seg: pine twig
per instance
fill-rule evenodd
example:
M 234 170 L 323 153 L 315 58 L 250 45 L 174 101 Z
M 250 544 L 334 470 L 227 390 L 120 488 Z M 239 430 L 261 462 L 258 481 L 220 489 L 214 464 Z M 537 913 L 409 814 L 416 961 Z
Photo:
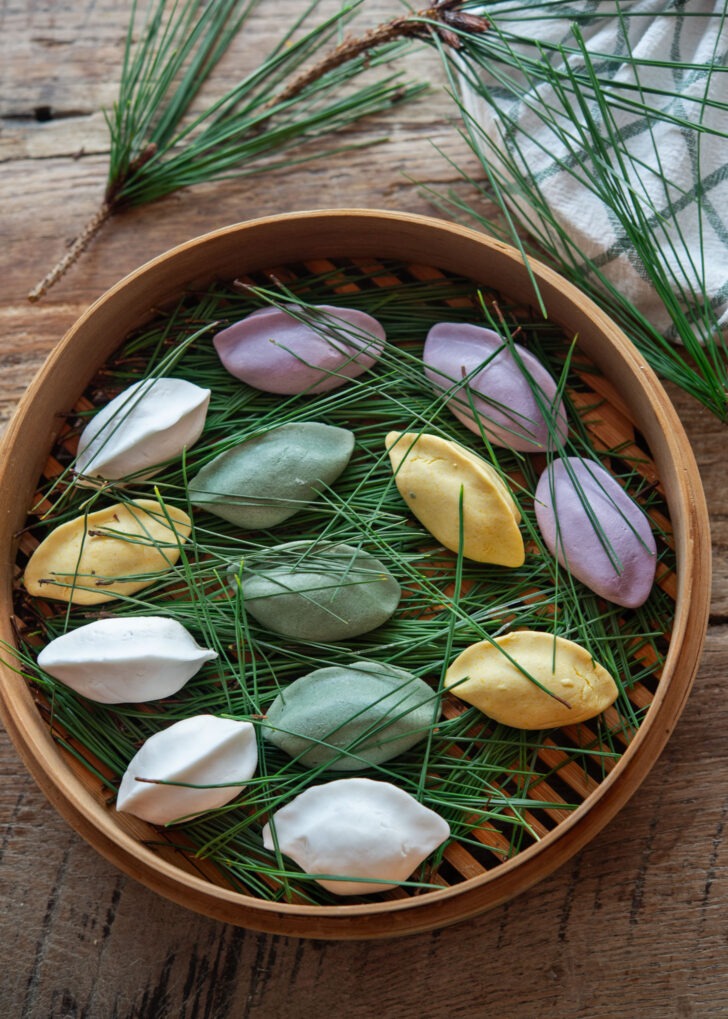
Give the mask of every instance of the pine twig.
M 28 300 L 34 303 L 41 299 L 45 294 L 70 268 L 86 250 L 94 238 L 115 211 L 115 197 L 112 189 L 107 189 L 106 196 L 100 207 L 81 232 L 70 245 L 65 255 L 28 294 Z M 134 170 L 138 169 L 153 156 L 156 150 L 156 146 L 150 144 L 131 165 Z
M 71 243 L 66 253 L 33 289 L 28 294 L 28 300 L 32 303 L 39 301 L 55 283 L 59 281 L 84 252 L 112 214 L 114 210 L 113 205 L 104 201 L 93 217 L 89 220 L 81 233 Z
M 489 26 L 486 19 L 460 11 L 463 0 L 440 0 L 432 5 L 420 11 L 385 22 L 358 37 L 348 37 L 321 60 L 293 80 L 282 93 L 273 100 L 276 106 L 298 96 L 306 88 L 334 69 L 380 46 L 405 38 L 426 39 L 435 33 L 452 49 L 460 49 L 461 43 L 454 29 L 475 34 L 485 32 Z
M 402 39 L 421 39 L 425 41 L 436 38 L 452 49 L 459 49 L 462 43 L 458 33 L 479 34 L 490 28 L 487 19 L 460 10 L 465 0 L 437 0 L 428 7 L 408 15 L 395 18 L 368 31 L 359 37 L 348 37 L 311 67 L 298 75 L 266 104 L 266 115 L 249 128 L 251 134 L 258 135 L 264 127 L 280 110 L 326 75 L 378 48 Z M 37 302 L 55 283 L 59 281 L 83 253 L 106 222 L 126 205 L 124 188 L 149 160 L 157 155 L 157 146 L 151 142 L 124 170 L 109 181 L 102 205 L 56 265 L 28 294 L 30 302 Z

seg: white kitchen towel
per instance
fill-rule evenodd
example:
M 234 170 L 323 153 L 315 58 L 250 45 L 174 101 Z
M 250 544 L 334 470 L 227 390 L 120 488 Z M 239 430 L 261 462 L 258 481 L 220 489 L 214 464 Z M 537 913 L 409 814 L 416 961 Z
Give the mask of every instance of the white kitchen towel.
M 713 328 L 728 330 L 728 31 L 725 0 L 581 0 L 498 0 L 481 9 L 516 50 L 558 66 L 584 70 L 585 62 L 575 43 L 573 25 L 577 23 L 596 72 L 614 82 L 609 108 L 619 137 L 615 148 L 626 152 L 623 179 L 629 179 L 633 197 L 647 213 L 660 244 L 666 279 L 700 332 Z M 530 174 L 548 208 L 576 245 L 665 336 L 674 337 L 673 318 L 646 275 L 632 242 L 613 209 L 591 190 L 595 156 L 591 146 L 565 144 L 560 130 L 582 117 L 570 95 L 559 96 L 551 83 L 515 71 L 505 81 L 503 65 L 495 61 L 492 73 L 479 73 L 488 99 L 468 85 L 466 74 L 461 75 L 463 110 L 476 126 L 475 141 L 504 184 L 508 205 L 536 237 L 545 227 L 528 196 L 513 188 L 507 158 L 515 159 Z M 651 114 L 622 107 L 621 97 L 649 106 Z M 551 230 L 551 239 L 563 252 L 564 246 Z M 598 108 L 591 102 L 588 108 L 599 118 Z M 701 307 L 705 295 L 711 311 Z M 557 129 L 548 120 L 555 115 Z

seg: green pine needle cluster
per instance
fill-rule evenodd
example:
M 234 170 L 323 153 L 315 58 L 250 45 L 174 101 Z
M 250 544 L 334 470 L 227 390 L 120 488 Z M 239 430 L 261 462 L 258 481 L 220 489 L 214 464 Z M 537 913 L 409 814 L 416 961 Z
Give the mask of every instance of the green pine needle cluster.
M 701 235 L 710 215 L 703 191 L 701 149 L 708 137 L 728 147 L 727 108 L 716 85 L 728 72 L 718 46 L 726 47 L 725 11 L 691 10 L 687 4 L 659 10 L 659 17 L 691 19 L 716 33 L 715 51 L 709 64 L 691 64 L 667 52 L 658 59 L 643 59 L 629 47 L 628 18 L 650 17 L 634 13 L 628 0 L 600 4 L 596 12 L 590 4 L 574 5 L 537 0 L 524 6 L 508 0 L 493 0 L 488 4 L 470 4 L 490 17 L 490 31 L 480 34 L 458 33 L 460 49 L 439 47 L 462 124 L 462 134 L 481 163 L 482 179 L 464 175 L 474 199 L 453 194 L 432 196 L 440 207 L 519 247 L 525 256 L 545 261 L 594 299 L 624 330 L 658 374 L 688 392 L 722 420 L 728 417 L 728 353 L 715 308 L 706 291 L 704 253 L 686 245 L 678 214 L 685 202 L 693 203 Z M 584 200 L 606 208 L 643 279 L 651 286 L 671 325 L 665 334 L 610 280 L 600 256 L 584 251 L 573 231 L 555 213 L 528 153 L 545 145 L 556 169 L 588 193 Z M 684 133 L 695 169 L 694 192 L 675 197 L 670 171 L 661 158 L 657 127 L 667 124 Z M 584 39 L 583 28 L 596 20 L 617 23 L 627 50 L 619 54 L 591 53 Z M 624 113 L 640 120 L 653 147 L 648 158 L 638 156 L 630 143 L 631 131 L 621 129 L 617 119 Z M 571 21 L 569 36 L 556 45 L 541 43 L 538 27 L 553 18 Z M 500 125 L 498 134 L 486 132 L 464 98 L 466 90 L 483 102 Z M 483 196 L 497 204 L 502 217 L 494 222 L 477 208 Z M 659 89 L 643 81 L 659 67 L 674 85 Z M 688 97 L 680 85 L 687 78 L 703 83 L 701 89 Z M 528 129 L 519 121 L 522 112 L 528 111 Z M 628 67 L 631 74 L 616 74 L 619 67 Z M 649 180 L 656 185 L 649 194 L 644 184 Z
M 572 340 L 529 309 L 511 307 L 501 295 L 477 289 L 471 281 L 386 263 L 379 272 L 343 259 L 321 274 L 294 265 L 274 281 L 263 273 L 240 286 L 224 284 L 190 295 L 129 339 L 86 391 L 102 404 L 142 376 L 172 375 L 212 389 L 205 431 L 195 446 L 148 482 L 112 483 L 98 492 L 72 482 L 74 436 L 89 414 L 82 412 L 53 454 L 65 470 L 44 485 L 44 507 L 30 513 L 31 534 L 39 540 L 60 522 L 111 502 L 150 496 L 190 512 L 194 530 L 174 571 L 145 590 L 101 606 L 103 614 L 171 616 L 218 654 L 178 694 L 162 701 L 109 707 L 86 701 L 38 669 L 35 659 L 39 645 L 100 615 L 95 609 L 49 602 L 43 607 L 19 591 L 16 612 L 25 625 L 25 639 L 14 666 L 32 684 L 54 737 L 94 775 L 113 803 L 114 792 L 129 761 L 147 736 L 190 714 L 209 713 L 250 720 L 259 728 L 279 689 L 317 667 L 366 659 L 391 663 L 425 680 L 432 687 L 433 723 L 420 743 L 399 757 L 356 773 L 393 782 L 447 819 L 453 838 L 402 888 L 410 895 L 464 880 L 450 858 L 452 845 L 466 851 L 476 868 L 491 869 L 534 843 L 572 812 L 612 769 L 638 729 L 657 686 L 674 610 L 669 581 L 674 565 L 664 501 L 642 472 L 649 457 L 627 434 L 618 448 L 604 449 L 599 437 L 600 399 L 588 384 L 595 371 Z M 458 422 L 423 376 L 421 357 L 425 334 L 437 321 L 489 322 L 500 321 L 559 378 L 572 426 L 566 454 L 599 457 L 652 515 L 659 549 L 658 581 L 645 605 L 631 612 L 602 601 L 557 565 L 540 541 L 531 494 L 547 456 L 490 448 Z M 595 721 L 557 730 L 529 733 L 497 724 L 442 689 L 443 674 L 454 657 L 470 644 L 514 628 L 546 629 L 581 643 L 616 677 L 621 692 L 613 709 Z M 342 542 L 366 550 L 384 562 L 403 587 L 401 608 L 379 629 L 342 643 L 320 644 L 282 640 L 247 615 L 240 588 L 229 580 L 242 563 L 266 563 L 279 542 L 308 539 Z M 528 555 L 517 569 L 475 563 L 441 549 L 411 516 L 394 483 L 383 440 L 390 430 L 429 431 L 455 440 L 497 464 L 519 503 Z M 278 397 L 252 389 L 225 372 L 212 347 L 212 333 L 261 306 L 285 303 L 292 295 L 303 310 L 322 303 L 359 308 L 382 321 L 389 339 L 378 366 L 340 388 L 320 395 Z M 245 532 L 189 503 L 186 481 L 223 449 L 277 426 L 311 419 L 353 430 L 356 450 L 344 474 L 316 501 L 271 531 Z M 227 806 L 159 832 L 159 844 L 174 845 L 204 868 L 212 866 L 226 884 L 246 894 L 290 902 L 331 903 L 338 901 L 277 852 L 263 850 L 260 827 L 273 811 L 312 784 L 324 783 L 342 774 L 306 766 L 261 739 L 259 770 L 241 796 Z
M 195 101 L 235 39 L 246 34 L 260 0 L 172 0 L 153 0 L 142 16 L 137 0 L 133 0 L 121 68 L 118 98 L 106 115 L 110 146 L 109 167 L 103 202 L 59 261 L 27 295 L 36 302 L 71 268 L 111 217 L 125 208 L 150 203 L 183 188 L 232 177 L 237 178 L 294 166 L 361 145 L 350 138 L 338 145 L 319 143 L 367 116 L 382 113 L 420 94 L 426 86 L 407 82 L 393 63 L 404 56 L 407 38 L 420 31 L 418 20 L 399 19 L 348 43 L 339 40 L 365 0 L 346 0 L 334 14 L 319 18 L 320 0 L 308 0 L 292 23 L 283 27 L 280 39 L 250 72 L 226 92 L 198 110 Z
M 201 5 L 198 0 L 179 0 L 174 5 L 158 0 L 150 10 L 139 41 L 135 42 L 136 2 L 132 12 L 121 75 L 119 97 L 107 119 L 112 142 L 106 200 L 116 207 L 148 203 L 178 189 L 233 175 L 239 177 L 259 172 L 264 160 L 267 170 L 326 155 L 326 150 L 313 145 L 292 156 L 293 148 L 340 130 L 363 116 L 381 111 L 420 92 L 420 87 L 405 84 L 399 74 L 389 71 L 366 84 L 347 87 L 367 67 L 377 69 L 401 54 L 401 43 L 382 48 L 367 62 L 363 56 L 328 72 L 301 91 L 292 95 L 288 86 L 306 64 L 336 41 L 363 1 L 347 2 L 336 13 L 322 20 L 315 17 L 319 0 L 304 5 L 296 22 L 286 27 L 279 41 L 257 67 L 200 113 L 190 112 L 201 87 L 254 14 L 258 0 L 227 0 Z

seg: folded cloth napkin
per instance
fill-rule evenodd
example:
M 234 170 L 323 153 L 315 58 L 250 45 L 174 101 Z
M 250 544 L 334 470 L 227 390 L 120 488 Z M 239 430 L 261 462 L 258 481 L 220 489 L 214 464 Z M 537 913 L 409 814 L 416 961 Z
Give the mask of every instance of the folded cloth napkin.
M 629 184 L 621 193 L 640 204 L 660 245 L 667 283 L 696 324 L 696 332 L 728 329 L 728 92 L 728 30 L 724 0 L 583 0 L 573 3 L 566 0 L 497 0 L 482 9 L 512 50 L 563 70 L 566 61 L 576 72 L 586 67 L 573 30 L 576 23 L 597 74 L 610 80 L 609 117 L 617 131 L 615 143 L 607 137 L 612 164 Z M 593 271 L 573 253 L 583 253 L 665 336 L 674 337 L 672 316 L 649 279 L 624 222 L 594 189 L 596 150 L 590 140 L 575 139 L 574 120 L 586 122 L 571 93 L 559 93 L 543 74 L 513 71 L 495 59 L 492 74 L 480 72 L 481 86 L 474 88 L 465 68 L 461 75 L 463 106 L 484 159 L 493 167 L 512 212 L 537 238 L 546 232 L 552 244 L 585 274 Z M 537 214 L 538 201 L 543 201 L 574 244 L 569 245 Z M 532 182 L 530 196 L 514 186 L 509 161 L 513 159 Z M 604 135 L 604 118 L 593 100 L 587 106 Z

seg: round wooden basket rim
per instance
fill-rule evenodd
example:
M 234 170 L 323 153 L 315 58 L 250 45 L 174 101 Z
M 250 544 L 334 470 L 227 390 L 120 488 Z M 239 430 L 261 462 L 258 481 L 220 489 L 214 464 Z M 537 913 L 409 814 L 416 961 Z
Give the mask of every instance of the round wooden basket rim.
M 542 286 L 553 287 L 586 312 L 597 329 L 608 336 L 648 396 L 650 412 L 655 415 L 674 459 L 678 453 L 679 473 L 686 490 L 686 518 L 677 522 L 684 531 L 685 563 L 679 563 L 675 622 L 662 680 L 642 725 L 612 770 L 579 806 L 538 842 L 481 875 L 419 896 L 370 903 L 314 906 L 288 904 L 258 899 L 208 882 L 165 861 L 117 825 L 62 758 L 26 686 L 17 687 L 17 675 L 0 662 L 0 716 L 26 766 L 54 807 L 80 834 L 117 867 L 176 902 L 226 922 L 303 937 L 373 937 L 412 933 L 470 917 L 521 892 L 555 869 L 591 839 L 630 798 L 653 765 L 678 720 L 697 671 L 708 620 L 710 585 L 710 559 L 708 514 L 698 470 L 679 419 L 657 377 L 625 335 L 597 305 L 546 265 L 529 258 L 528 269 Z M 68 331 L 45 362 L 20 403 L 0 445 L 0 491 L 9 491 L 8 453 L 32 411 L 37 389 L 71 349 L 76 335 L 101 307 L 117 300 L 132 283 L 157 272 L 184 252 L 195 248 L 197 253 L 229 236 L 304 224 L 314 231 L 316 224 L 347 220 L 349 238 L 357 237 L 357 226 L 385 230 L 400 225 L 433 236 L 433 232 L 498 253 L 524 271 L 524 258 L 516 248 L 460 225 L 427 216 L 370 209 L 320 209 L 266 217 L 234 224 L 202 235 L 173 248 L 135 269 L 99 297 Z M 673 659 L 683 656 L 689 615 L 691 659 L 672 673 Z M 602 811 L 598 823 L 588 831 L 579 829 L 598 803 Z M 380 930 L 356 922 L 380 918 L 395 921 L 395 926 Z M 686 586 L 695 576 L 684 577 L 683 569 L 699 561 L 700 584 Z M 494 884 L 505 888 L 499 896 L 476 895 Z M 554 858 L 551 866 L 539 872 L 536 864 L 545 854 Z M 14 553 L 9 554 L 5 582 L 12 605 L 9 583 Z M 417 919 L 396 926 L 397 917 L 415 911 Z M 41 764 L 50 752 L 59 770 L 48 769 Z M 689 598 L 690 612 L 683 611 L 684 598 Z M 521 871 L 522 880 L 514 884 L 514 872 Z M 180 290 L 191 280 L 182 279 Z M 661 717 L 671 707 L 671 717 Z M 307 929 L 310 921 L 319 929 Z

